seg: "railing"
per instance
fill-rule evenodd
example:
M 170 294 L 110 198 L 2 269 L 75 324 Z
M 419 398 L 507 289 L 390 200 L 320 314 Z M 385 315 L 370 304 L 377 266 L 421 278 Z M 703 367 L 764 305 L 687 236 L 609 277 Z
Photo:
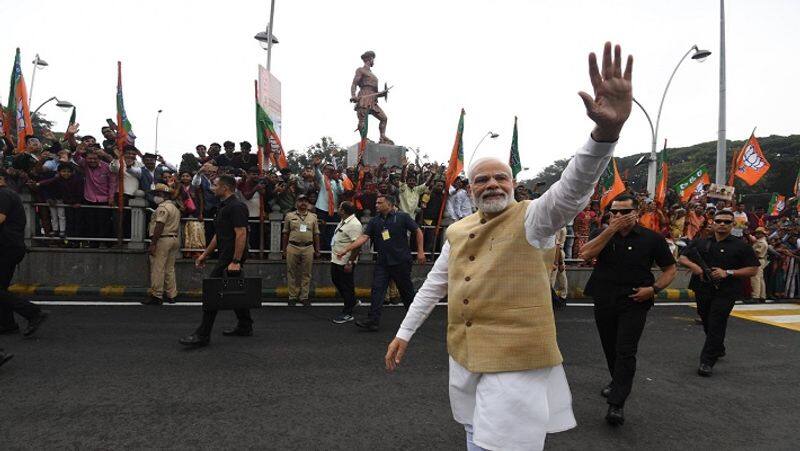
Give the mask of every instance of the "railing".
M 39 248 L 42 243 L 65 241 L 69 244 L 87 244 L 91 247 L 98 247 L 102 243 L 118 243 L 119 239 L 116 235 L 118 216 L 118 207 L 82 204 L 78 207 L 61 203 L 36 203 L 29 193 L 21 193 L 27 218 L 25 236 L 26 246 Z M 68 212 L 92 210 L 110 211 L 105 217 L 107 229 L 103 236 L 81 236 L 82 233 L 70 234 L 59 231 L 58 236 L 49 236 L 42 233 L 45 220 L 52 220 L 44 210 L 61 218 L 60 209 L 66 217 Z M 126 213 L 122 222 L 124 229 L 123 248 L 135 250 L 144 250 L 150 242 L 147 229 L 148 225 L 147 220 L 154 210 L 148 207 L 143 192 L 137 191 L 135 196 L 129 199 L 124 209 Z M 265 214 L 263 227 L 264 240 L 258 239 L 258 246 L 249 246 L 251 258 L 270 260 L 282 260 L 281 244 L 284 215 L 276 206 L 272 212 Z M 185 247 L 185 223 L 201 220 L 197 218 L 186 217 L 181 219 L 182 226 L 178 228 L 181 245 L 180 252 L 187 256 L 192 253 L 203 252 L 203 248 Z M 444 217 L 435 248 L 425 244 L 425 254 L 433 258 L 439 255 L 447 227 L 452 221 Z M 373 260 L 375 253 L 369 241 L 362 249 L 360 259 L 368 261 Z M 434 232 L 435 226 L 422 225 L 423 233 L 428 240 Z M 364 226 L 371 218 L 369 210 L 365 210 L 360 220 Z M 320 226 L 331 231 L 339 224 L 335 222 L 328 222 Z M 252 219 L 248 222 L 258 230 L 262 227 L 259 219 Z M 63 220 L 66 230 L 70 228 L 69 221 L 76 221 L 72 218 Z M 330 256 L 331 250 L 321 250 L 322 254 Z M 212 218 L 203 218 L 205 224 L 213 222 Z M 320 243 L 323 248 L 328 247 L 323 242 L 322 237 Z M 413 255 L 417 254 L 415 246 L 412 250 Z M 210 238 L 207 233 L 206 240 Z

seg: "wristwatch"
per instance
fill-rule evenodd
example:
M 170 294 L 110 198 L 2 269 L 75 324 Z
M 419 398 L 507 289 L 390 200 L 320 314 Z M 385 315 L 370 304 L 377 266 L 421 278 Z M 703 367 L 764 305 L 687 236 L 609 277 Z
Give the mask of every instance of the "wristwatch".
M 651 288 L 653 289 L 654 295 L 657 295 L 661 290 L 662 292 L 662 288 L 660 288 L 654 285 L 652 285 Z
M 237 259 L 233 259 L 232 262 L 234 264 L 241 264 L 241 260 Z
M 729 269 L 727 270 L 726 271 L 727 276 L 732 277 L 734 276 L 734 270 Z

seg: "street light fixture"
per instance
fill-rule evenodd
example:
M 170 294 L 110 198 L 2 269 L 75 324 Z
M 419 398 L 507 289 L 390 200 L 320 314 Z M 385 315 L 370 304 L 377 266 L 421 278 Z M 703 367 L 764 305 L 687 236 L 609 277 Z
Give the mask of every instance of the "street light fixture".
M 31 80 L 31 88 L 29 94 L 28 104 L 30 105 L 34 86 L 36 70 L 39 69 L 44 69 L 50 65 L 45 61 L 40 58 L 39 54 L 36 54 L 35 59 L 31 62 L 34 66 L 32 75 Z
M 35 115 L 43 106 L 52 101 L 55 100 L 57 101 L 56 105 L 60 108 L 65 111 L 75 106 L 71 102 L 64 100 L 59 100 L 55 95 L 45 101 L 41 104 L 33 111 L 32 115 Z
M 265 31 L 261 31 L 254 36 L 254 39 L 256 39 L 264 50 L 268 50 L 269 44 L 268 33 Z M 273 34 L 272 39 L 272 44 L 278 44 L 279 42 L 278 40 Z
M 692 59 L 702 63 L 711 53 L 710 51 L 698 49 L 697 45 L 693 45 L 681 59 L 675 67 L 664 89 L 659 107 L 655 126 L 646 110 L 634 97 L 633 101 L 642 110 L 646 117 L 650 126 L 652 139 L 651 144 L 651 149 L 648 166 L 647 189 L 650 199 L 652 199 L 655 191 L 657 166 L 657 154 L 656 150 L 660 120 L 665 98 L 671 83 L 678 69 L 684 60 L 691 54 Z
M 488 137 L 492 139 L 499 137 L 499 134 L 495 133 L 491 131 L 488 131 L 481 139 L 476 146 L 471 155 L 469 162 L 471 164 L 473 160 L 475 154 L 479 147 L 486 138 Z

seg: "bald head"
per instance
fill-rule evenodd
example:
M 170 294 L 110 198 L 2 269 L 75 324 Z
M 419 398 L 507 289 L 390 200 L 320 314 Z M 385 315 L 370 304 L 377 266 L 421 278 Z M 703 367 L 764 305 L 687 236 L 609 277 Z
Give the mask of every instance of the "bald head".
M 470 182 L 473 183 L 476 175 L 482 172 L 489 172 L 493 173 L 498 171 L 507 173 L 512 179 L 513 177 L 511 167 L 505 162 L 495 157 L 483 157 L 471 162 L 467 172 L 467 175 Z

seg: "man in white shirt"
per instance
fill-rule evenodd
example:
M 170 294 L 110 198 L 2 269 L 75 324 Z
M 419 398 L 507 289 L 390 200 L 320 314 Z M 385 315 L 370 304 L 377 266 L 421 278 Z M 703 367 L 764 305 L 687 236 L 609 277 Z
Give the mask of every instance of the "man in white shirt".
M 734 220 L 733 227 L 731 233 L 731 235 L 742 238 L 744 234 L 744 231 L 748 228 L 749 224 L 749 219 L 747 214 L 745 211 L 745 204 L 738 204 L 737 209 L 733 212 Z
M 594 89 L 594 98 L 585 92 L 580 93 L 588 115 L 596 124 L 589 140 L 570 162 L 559 181 L 537 200 L 518 203 L 513 199 L 514 182 L 508 164 L 496 158 L 486 158 L 473 162 L 468 172 L 478 213 L 452 225 L 441 254 L 415 298 L 395 338 L 389 345 L 385 359 L 386 370 L 394 371 L 401 362 L 411 338 L 442 297 L 448 296 L 448 352 L 450 356 L 450 397 L 454 418 L 466 428 L 468 450 L 491 449 L 543 449 L 546 433 L 570 429 L 576 425 L 571 406 L 571 398 L 555 336 L 555 326 L 547 288 L 555 244 L 555 234 L 587 204 L 600 176 L 610 161 L 619 133 L 631 110 L 632 98 L 631 81 L 632 59 L 629 55 L 623 75 L 620 46 L 615 47 L 613 60 L 611 44 L 606 42 L 603 54 L 602 72 L 598 69 L 596 55 L 589 55 L 590 78 Z M 521 291 L 532 287 L 544 289 L 531 292 Z
M 456 221 L 472 214 L 471 205 L 472 205 L 465 187 L 466 180 L 459 178 L 454 182 L 454 185 L 450 188 L 446 206 L 446 215 Z
M 340 258 L 337 254 L 346 248 L 363 234 L 363 226 L 355 214 L 355 207 L 352 202 L 344 201 L 339 205 L 339 214 L 342 219 L 336 227 L 334 231 L 331 246 L 331 279 L 340 296 L 344 299 L 344 306 L 342 312 L 331 321 L 335 324 L 343 324 L 354 320 L 353 311 L 357 302 L 355 295 L 354 276 L 354 269 L 361 249 L 357 249 L 346 253 Z

